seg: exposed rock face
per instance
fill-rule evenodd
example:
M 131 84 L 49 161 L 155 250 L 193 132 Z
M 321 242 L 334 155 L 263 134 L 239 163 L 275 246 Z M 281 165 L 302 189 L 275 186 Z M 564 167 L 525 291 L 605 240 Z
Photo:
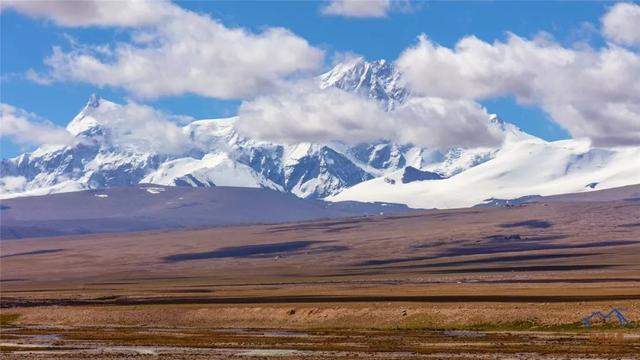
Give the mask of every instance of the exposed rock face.
M 435 172 L 425 171 L 420 170 L 415 168 L 411 166 L 407 166 L 404 170 L 402 177 L 402 183 L 410 183 L 415 181 L 434 180 L 439 180 L 444 178 Z

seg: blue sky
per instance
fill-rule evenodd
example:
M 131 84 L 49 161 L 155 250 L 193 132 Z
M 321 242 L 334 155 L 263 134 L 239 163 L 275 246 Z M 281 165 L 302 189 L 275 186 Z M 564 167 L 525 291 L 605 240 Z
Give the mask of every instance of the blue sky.
M 325 51 L 324 69 L 330 68 L 333 54 L 347 52 L 359 54 L 371 60 L 382 58 L 394 60 L 407 48 L 416 44 L 417 36 L 424 33 L 434 42 L 452 48 L 463 36 L 472 35 L 490 43 L 496 40 L 504 40 L 508 31 L 529 39 L 542 31 L 551 34 L 558 43 L 568 47 L 578 42 L 586 42 L 595 48 L 603 46 L 604 41 L 598 30 L 602 16 L 613 3 L 603 2 L 439 2 L 413 3 L 411 11 L 395 11 L 382 18 L 354 18 L 322 15 L 319 10 L 322 4 L 314 2 L 259 1 L 255 2 L 224 1 L 220 2 L 189 1 L 176 3 L 182 7 L 200 13 L 205 13 L 218 20 L 227 27 L 241 27 L 258 33 L 269 27 L 283 27 L 308 41 L 310 45 Z M 95 92 L 106 98 L 123 103 L 131 95 L 121 88 L 95 85 L 73 81 L 60 81 L 45 85 L 29 80 L 25 74 L 31 69 L 42 74 L 48 70 L 43 61 L 51 55 L 53 46 L 69 47 L 70 37 L 83 44 L 104 44 L 127 40 L 129 34 L 121 28 L 105 27 L 61 27 L 51 21 L 29 17 L 11 10 L 3 10 L 1 16 L 1 101 L 37 114 L 63 127 L 82 107 L 91 93 Z M 537 105 L 518 105 L 509 95 L 480 101 L 488 110 L 516 124 L 528 132 L 549 140 L 567 138 L 570 134 L 556 123 Z M 169 113 L 190 115 L 196 118 L 213 118 L 234 115 L 241 100 L 226 100 L 189 94 L 139 100 Z M 33 147 L 13 144 L 10 139 L 2 137 L 2 158 L 11 157 Z

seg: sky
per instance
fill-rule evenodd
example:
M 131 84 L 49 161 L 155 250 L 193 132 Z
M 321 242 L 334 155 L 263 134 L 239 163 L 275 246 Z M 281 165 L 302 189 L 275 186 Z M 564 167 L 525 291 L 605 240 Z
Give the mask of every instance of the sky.
M 299 84 L 331 68 L 337 60 L 359 56 L 369 60 L 385 59 L 398 63 L 414 93 L 429 99 L 390 118 L 349 97 L 348 114 L 364 114 L 377 122 L 362 122 L 372 130 L 363 132 L 361 140 L 368 140 L 378 131 L 389 131 L 406 117 L 413 126 L 433 133 L 433 125 L 424 126 L 421 116 L 431 113 L 435 103 L 445 109 L 443 121 L 462 113 L 468 134 L 478 134 L 477 126 L 468 126 L 481 112 L 482 107 L 534 135 L 550 140 L 587 136 L 605 145 L 636 144 L 640 137 L 639 80 L 640 10 L 638 3 L 509 1 L 482 2 L 348 1 L 327 2 L 297 1 L 185 1 L 136 4 L 111 1 L 112 7 L 88 1 L 82 4 L 67 2 L 53 8 L 45 3 L 3 1 L 0 44 L 1 102 L 14 116 L 14 128 L 5 125 L 1 134 L 2 158 L 12 157 L 52 140 L 27 136 L 27 130 L 59 131 L 76 115 L 93 92 L 118 103 L 143 104 L 168 114 L 186 115 L 196 119 L 226 117 L 246 113 L 245 127 L 253 129 L 257 136 L 279 136 L 259 129 L 274 127 L 290 129 L 299 125 L 299 119 L 268 119 L 269 114 L 290 114 L 296 101 L 343 101 L 342 95 L 319 95 Z M 344 133 L 346 125 L 318 115 L 301 113 L 305 117 L 326 122 L 330 135 Z M 299 140 L 316 139 L 309 129 L 301 129 Z M 450 134 L 443 132 L 437 145 L 447 145 Z M 400 141 L 415 140 L 398 133 L 392 139 Z M 389 127 L 379 128 L 372 125 L 387 121 Z

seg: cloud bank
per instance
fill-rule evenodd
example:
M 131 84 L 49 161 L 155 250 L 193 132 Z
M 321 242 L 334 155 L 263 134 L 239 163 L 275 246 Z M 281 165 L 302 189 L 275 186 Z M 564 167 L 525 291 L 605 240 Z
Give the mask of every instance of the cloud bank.
M 176 122 L 176 118 L 148 106 L 139 104 L 133 102 L 123 105 L 108 102 L 92 110 L 88 115 L 90 119 L 79 120 L 88 122 L 89 126 L 101 126 L 105 131 L 104 136 L 107 144 L 123 150 L 139 152 L 151 152 L 161 154 L 181 154 L 198 148 L 198 144 L 193 143 Z M 9 138 L 15 144 L 40 146 L 57 145 L 69 145 L 89 141 L 91 136 L 81 133 L 88 128 L 80 126 L 78 134 L 72 129 L 67 130 L 41 118 L 36 115 L 2 102 L 0 106 L 1 121 L 0 126 L 0 136 Z
M 44 61 L 50 70 L 45 74 L 30 73 L 30 77 L 42 83 L 54 81 L 79 81 L 102 87 L 107 86 L 123 88 L 134 95 L 143 98 L 180 95 L 190 93 L 212 98 L 227 99 L 249 97 L 264 91 L 293 75 L 317 69 L 323 63 L 324 52 L 313 47 L 304 39 L 283 28 L 271 27 L 257 34 L 241 28 L 228 28 L 213 18 L 186 10 L 167 2 L 131 1 L 120 8 L 120 2 L 100 1 L 82 5 L 92 9 L 86 19 L 76 19 L 69 2 L 48 2 L 10 3 L 11 7 L 32 16 L 46 16 L 58 23 L 70 26 L 102 25 L 107 26 L 132 26 L 129 42 L 91 46 L 76 46 L 67 51 L 55 46 L 51 56 Z M 49 13 L 51 7 L 58 10 Z
M 321 8 L 321 13 L 327 15 L 332 15 L 359 18 L 378 18 L 387 16 L 387 15 L 391 8 L 391 0 L 331 0 L 327 5 Z
M 604 35 L 610 40 L 619 44 L 633 46 L 640 46 L 640 5 L 632 3 L 618 3 L 613 6 L 605 15 L 602 19 L 603 29 Z
M 120 0 L 116 1 L 85 0 L 81 1 L 21 0 L 3 0 L 0 6 L 4 9 L 11 9 L 32 17 L 38 18 L 49 19 L 58 25 L 68 27 L 107 26 L 119 26 L 126 27 L 146 25 L 157 23 L 172 11 L 172 6 L 170 2 L 161 0 L 153 1 Z
M 111 145 L 123 149 L 145 152 L 151 152 L 163 154 L 181 154 L 188 151 L 196 146 L 169 115 L 146 105 L 131 102 L 124 105 L 110 104 L 112 106 L 100 106 L 90 115 L 108 130 L 108 140 Z
M 73 135 L 64 129 L 43 120 L 33 114 L 5 103 L 0 103 L 0 135 L 11 139 L 14 143 L 22 145 L 67 145 L 73 143 L 74 139 Z
M 477 100 L 505 96 L 514 96 L 519 103 L 539 106 L 575 137 L 591 137 L 595 143 L 603 145 L 632 144 L 640 143 L 640 54 L 613 44 L 600 49 L 584 48 L 564 48 L 545 35 L 529 40 L 510 33 L 507 40 L 488 43 L 472 36 L 461 39 L 453 48 L 439 46 L 422 35 L 416 45 L 404 51 L 398 59 L 397 64 L 413 91 L 421 95 L 457 99 Z
M 400 143 L 408 143 L 433 148 L 449 148 L 455 146 L 469 147 L 498 145 L 502 140 L 502 135 L 497 129 L 490 126 L 489 115 L 484 108 L 472 101 L 452 100 L 437 98 L 415 98 L 391 112 L 387 112 L 378 104 L 366 98 L 335 88 L 320 90 L 315 83 L 305 83 L 284 89 L 277 94 L 259 97 L 253 100 L 243 102 L 239 110 L 239 119 L 236 126 L 240 133 L 253 138 L 284 143 L 310 142 L 323 143 L 338 141 L 351 144 L 384 140 L 388 140 Z
M 333 16 L 339 16 L 349 18 L 382 18 L 386 17 L 392 12 L 410 12 L 416 9 L 414 5 L 410 0 L 330 0 L 325 5 L 320 8 L 320 13 L 324 15 Z

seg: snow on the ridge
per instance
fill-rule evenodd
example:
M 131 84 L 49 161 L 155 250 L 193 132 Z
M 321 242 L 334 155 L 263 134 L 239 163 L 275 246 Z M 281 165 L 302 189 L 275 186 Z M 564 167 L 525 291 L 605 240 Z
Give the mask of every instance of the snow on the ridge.
M 336 64 L 330 71 L 319 76 L 320 83 L 319 85 L 321 89 L 324 89 L 333 86 L 337 83 L 341 81 L 346 77 L 351 75 L 352 77 L 350 80 L 355 83 L 354 87 L 361 84 L 360 79 L 353 75 L 355 68 L 359 66 L 364 66 L 365 62 L 363 58 L 360 57 Z
M 144 187 L 143 189 L 147 192 L 151 194 L 159 194 L 165 191 L 165 189 L 161 187 Z
M 29 189 L 19 192 L 0 192 L 0 199 L 6 199 L 19 197 L 23 197 L 38 196 L 47 195 L 57 193 L 72 192 L 86 190 L 87 188 L 85 185 L 78 181 L 72 180 L 67 180 L 54 185 L 34 188 Z
M 101 98 L 95 94 L 93 94 L 85 106 L 75 118 L 67 125 L 66 130 L 72 134 L 77 135 L 92 128 L 103 124 L 105 120 L 101 118 L 101 115 L 117 109 L 121 107 L 121 105 L 112 102 Z
M 228 154 L 224 153 L 215 153 L 213 154 L 206 154 L 202 159 L 188 158 L 182 158 L 168 161 L 159 166 L 157 170 L 144 177 L 140 182 L 162 185 L 219 186 L 262 187 L 279 188 L 268 180 L 261 179 L 250 167 L 236 162 L 229 158 Z
M 406 161 L 406 165 L 414 167 L 420 169 L 428 164 L 437 162 L 440 158 L 441 155 L 439 151 L 429 151 L 425 149 L 418 147 L 411 147 L 404 155 Z
M 480 147 L 482 148 L 462 149 L 460 148 L 452 149 L 445 155 L 442 161 L 430 163 L 421 167 L 417 166 L 415 167 L 440 174 L 445 177 L 450 177 L 492 159 L 499 149 Z
M 598 182 L 595 190 L 632 184 L 640 183 L 640 148 L 634 147 L 607 149 L 592 148 L 588 140 L 567 140 L 552 142 L 528 140 L 508 144 L 495 154 L 494 158 L 457 174 L 447 179 L 420 181 L 404 184 L 399 181 L 394 181 L 401 171 L 391 175 L 363 182 L 326 199 L 333 201 L 353 200 L 370 202 L 375 201 L 403 203 L 415 208 L 456 208 L 472 206 L 481 203 L 490 198 L 510 199 L 528 195 L 550 195 L 593 190 L 587 184 Z
M 237 120 L 237 116 L 232 117 L 224 118 L 194 120 L 185 126 L 185 129 L 193 129 L 198 128 L 200 132 L 215 136 L 223 136 L 228 134 L 233 128 L 234 124 Z
M 35 149 L 31 154 L 32 157 L 43 157 L 48 155 L 49 154 L 57 152 L 62 150 L 67 146 L 65 145 L 41 145 L 41 146 Z
M 291 146 L 287 146 L 283 157 L 285 166 L 289 166 L 297 164 L 299 160 L 305 157 L 310 155 L 314 152 L 317 152 L 320 145 L 316 145 L 309 143 L 299 143 Z
M 194 143 L 204 148 L 220 147 L 227 144 L 235 134 L 234 124 L 238 117 L 231 117 L 229 118 L 196 120 L 183 127 L 182 130 Z
M 409 92 L 406 88 L 402 86 L 400 79 L 401 75 L 393 65 L 385 60 L 380 60 L 369 62 L 360 57 L 337 64 L 334 68 L 318 77 L 319 87 L 323 89 L 331 87 L 335 87 L 343 90 L 362 94 L 373 100 L 381 102 L 387 110 L 391 110 L 403 102 L 409 96 Z

